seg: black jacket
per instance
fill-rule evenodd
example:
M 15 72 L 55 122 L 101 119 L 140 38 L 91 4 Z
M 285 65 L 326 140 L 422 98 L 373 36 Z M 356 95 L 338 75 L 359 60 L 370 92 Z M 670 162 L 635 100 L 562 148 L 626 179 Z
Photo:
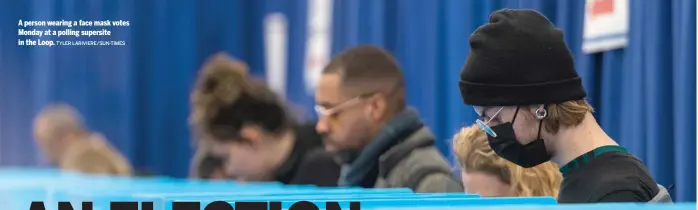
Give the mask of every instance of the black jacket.
M 341 166 L 334 160 L 332 155 L 325 151 L 322 138 L 315 130 L 315 123 L 307 123 L 295 127 L 295 144 L 290 156 L 277 171 L 277 181 L 287 184 L 307 184 L 321 186 L 337 186 L 337 182 L 339 178 Z

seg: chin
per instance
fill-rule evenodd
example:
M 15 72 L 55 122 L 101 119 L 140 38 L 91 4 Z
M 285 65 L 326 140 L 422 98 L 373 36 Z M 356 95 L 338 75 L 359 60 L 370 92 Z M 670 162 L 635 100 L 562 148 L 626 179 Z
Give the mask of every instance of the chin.
M 329 152 L 336 152 L 338 150 L 336 146 L 333 145 L 326 142 L 325 141 L 324 148 L 325 150 Z

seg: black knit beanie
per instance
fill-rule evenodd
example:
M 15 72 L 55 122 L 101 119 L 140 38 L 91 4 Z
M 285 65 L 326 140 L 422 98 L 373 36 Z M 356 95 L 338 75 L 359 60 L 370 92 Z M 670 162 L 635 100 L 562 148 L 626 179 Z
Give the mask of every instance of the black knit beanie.
M 563 32 L 558 29 L 543 15 L 533 10 L 518 10 L 504 9 L 492 13 L 488 23 L 478 28 L 469 38 L 470 52 L 461 72 L 459 86 L 464 103 L 468 105 L 485 106 L 498 106 L 544 104 L 551 104 L 584 98 L 586 94 L 575 68 L 572 56 L 563 39 Z

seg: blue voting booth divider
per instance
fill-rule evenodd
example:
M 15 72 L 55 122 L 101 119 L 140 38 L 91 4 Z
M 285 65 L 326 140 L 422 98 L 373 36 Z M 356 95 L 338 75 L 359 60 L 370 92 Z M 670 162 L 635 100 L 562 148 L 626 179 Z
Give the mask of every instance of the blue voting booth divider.
M 553 197 L 518 197 L 486 198 L 475 194 L 455 193 L 415 193 L 408 189 L 397 188 L 391 189 L 335 188 L 293 185 L 283 185 L 279 183 L 239 183 L 223 181 L 208 181 L 179 179 L 163 177 L 147 178 L 132 178 L 86 175 L 74 173 L 64 173 L 52 170 L 20 169 L 0 169 L 0 202 L 3 210 L 29 210 L 32 201 L 43 201 L 47 210 L 57 210 L 58 201 L 71 201 L 74 210 L 82 210 L 80 202 L 89 201 L 93 202 L 93 210 L 109 210 L 111 201 L 151 201 L 155 210 L 177 210 L 172 207 L 174 202 L 200 202 L 202 210 L 210 203 L 217 201 L 228 202 L 232 207 L 237 202 L 280 202 L 282 210 L 288 210 L 297 201 L 307 201 L 313 203 L 321 210 L 326 210 L 326 202 L 337 202 L 341 209 L 350 209 L 350 202 L 359 202 L 362 210 L 384 210 L 393 209 L 426 210 L 477 209 L 504 210 L 515 209 L 570 210 L 696 210 L 696 203 L 664 204 L 597 204 L 575 205 L 558 205 Z

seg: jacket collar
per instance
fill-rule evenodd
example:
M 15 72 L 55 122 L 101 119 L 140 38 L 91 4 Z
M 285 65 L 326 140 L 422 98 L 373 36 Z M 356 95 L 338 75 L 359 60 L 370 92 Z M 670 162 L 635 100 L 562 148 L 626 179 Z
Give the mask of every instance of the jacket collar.
M 343 167 L 339 185 L 347 186 L 355 186 L 364 181 L 371 170 L 377 169 L 380 156 L 409 137 L 414 131 L 423 127 L 423 123 L 419 117 L 416 110 L 408 107 L 396 116 L 382 128 L 380 132 L 373 139 L 359 154 L 357 158 L 349 164 Z

